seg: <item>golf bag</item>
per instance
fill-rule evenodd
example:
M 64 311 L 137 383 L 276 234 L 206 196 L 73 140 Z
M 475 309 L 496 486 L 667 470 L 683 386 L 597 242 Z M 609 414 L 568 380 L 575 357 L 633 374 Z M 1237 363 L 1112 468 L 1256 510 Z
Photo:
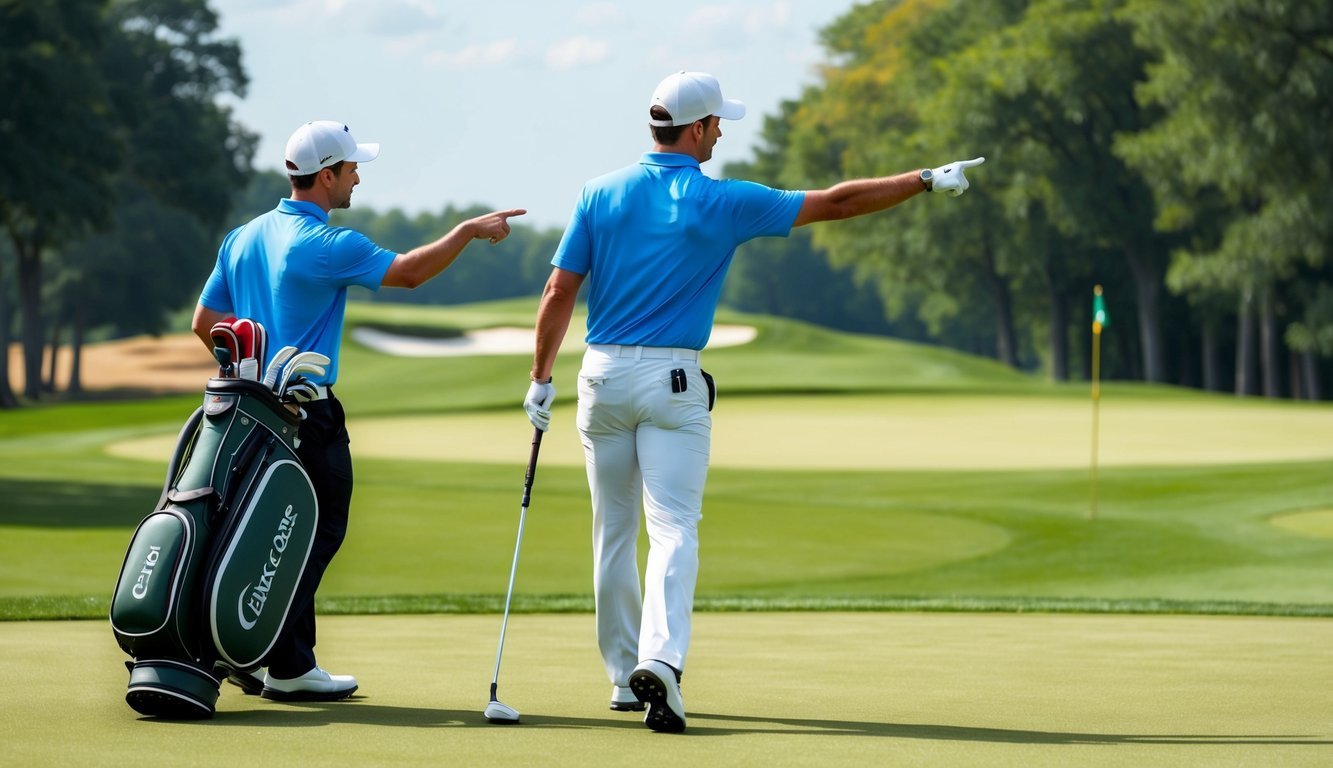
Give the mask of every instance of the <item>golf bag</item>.
M 166 485 L 155 509 L 139 524 L 130 542 L 111 603 L 110 620 L 118 645 L 132 658 L 126 703 L 141 714 L 166 718 L 211 718 L 223 679 L 231 671 L 255 670 L 277 640 L 307 562 L 317 528 L 318 510 L 314 489 L 294 450 L 300 419 L 263 383 L 240 378 L 212 378 L 206 386 L 204 401 L 183 427 L 168 467 Z

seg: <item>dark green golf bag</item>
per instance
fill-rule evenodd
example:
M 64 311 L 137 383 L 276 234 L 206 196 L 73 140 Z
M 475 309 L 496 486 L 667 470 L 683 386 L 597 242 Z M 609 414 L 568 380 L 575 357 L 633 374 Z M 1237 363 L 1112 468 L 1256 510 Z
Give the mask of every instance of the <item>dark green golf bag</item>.
M 204 402 L 184 426 L 169 465 L 165 487 L 156 509 L 140 523 L 132 537 L 111 604 L 110 619 L 119 646 L 132 657 L 126 702 L 140 714 L 168 718 L 205 718 L 213 715 L 222 679 L 232 670 L 247 671 L 257 668 L 278 637 L 307 561 L 317 527 L 318 511 L 314 489 L 294 450 L 300 419 L 261 383 L 244 379 L 212 378 L 206 388 Z

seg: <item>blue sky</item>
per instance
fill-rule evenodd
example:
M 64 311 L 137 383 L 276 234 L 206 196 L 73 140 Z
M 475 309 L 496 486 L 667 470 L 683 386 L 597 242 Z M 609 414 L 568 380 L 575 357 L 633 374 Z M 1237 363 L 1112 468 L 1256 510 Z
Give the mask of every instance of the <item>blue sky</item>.
M 817 41 L 818 30 L 857 4 L 851 0 L 681 0 L 670 3 L 576 0 L 452 2 L 445 0 L 213 0 L 223 36 L 239 39 L 250 84 L 245 98 L 231 103 L 239 120 L 262 137 L 254 163 L 261 169 L 279 169 L 287 136 L 308 119 L 332 119 L 347 123 L 359 141 L 382 143 L 380 158 L 363 166 L 353 204 L 383 210 L 436 211 L 448 204 L 527 208 L 529 225 L 563 227 L 584 180 L 630 163 L 650 147 L 645 111 L 654 86 L 666 75 L 683 69 L 708 71 L 719 77 L 725 96 L 746 102 L 749 112 L 743 120 L 723 123 L 724 135 L 705 170 L 717 176 L 725 162 L 748 159 L 765 116 L 815 82 L 824 54 Z

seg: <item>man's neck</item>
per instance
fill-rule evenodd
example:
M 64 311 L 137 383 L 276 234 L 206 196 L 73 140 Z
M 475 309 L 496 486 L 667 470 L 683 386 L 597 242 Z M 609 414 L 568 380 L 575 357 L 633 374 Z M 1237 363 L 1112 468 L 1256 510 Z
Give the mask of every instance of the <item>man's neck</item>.
M 697 146 L 693 146 L 688 142 L 681 141 L 673 145 L 669 145 L 654 144 L 653 153 L 668 153 L 685 155 L 693 158 L 702 164 L 703 160 L 697 156 Z
M 313 188 L 309 190 L 292 190 L 290 199 L 315 205 L 323 210 L 326 215 L 332 210 L 327 195 Z

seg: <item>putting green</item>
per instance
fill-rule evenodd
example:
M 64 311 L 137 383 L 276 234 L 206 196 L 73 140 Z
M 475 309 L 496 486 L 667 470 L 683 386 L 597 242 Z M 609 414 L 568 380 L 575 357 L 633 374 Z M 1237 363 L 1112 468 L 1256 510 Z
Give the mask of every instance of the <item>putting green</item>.
M 1092 407 L 1090 401 L 1029 397 L 929 396 L 825 396 L 725 398 L 725 392 L 714 415 L 713 466 L 767 469 L 1002 469 L 1070 469 L 1090 466 Z M 1099 417 L 1098 465 L 1103 466 L 1187 465 L 1301 461 L 1333 458 L 1333 409 L 1287 403 L 1135 399 L 1102 401 Z M 529 440 L 532 430 L 517 405 L 513 411 L 354 420 L 349 424 L 355 456 L 462 462 L 513 463 L 517 446 Z M 554 412 L 554 426 L 542 446 L 544 464 L 582 465 L 582 451 L 574 424 L 574 408 L 568 400 Z M 107 449 L 118 456 L 166 462 L 177 435 L 173 433 L 115 443 Z
M 650 733 L 636 714 L 607 711 L 608 687 L 594 645 L 590 615 L 518 615 L 510 618 L 498 697 L 522 713 L 520 725 L 490 725 L 482 717 L 493 669 L 499 615 L 339 617 L 321 618 L 320 663 L 358 676 L 362 688 L 352 700 L 327 704 L 278 704 L 224 686 L 216 718 L 198 723 L 142 720 L 122 702 L 127 675 L 106 622 L 16 622 L 0 624 L 0 666 L 7 682 L 0 694 L 0 733 L 7 765 L 45 766 L 154 764 L 175 766 L 296 765 L 504 765 L 589 766 L 661 753 L 680 765 L 930 765 L 1065 766 L 1326 765 L 1333 738 L 1326 701 L 1333 674 L 1325 659 L 1333 638 L 1333 620 L 1212 617 L 973 614 L 698 614 L 690 664 L 683 686 L 689 730 L 679 737 Z
M 1291 532 L 1311 537 L 1325 539 L 1333 539 L 1333 509 L 1319 509 L 1277 516 L 1269 521 L 1278 527 Z

